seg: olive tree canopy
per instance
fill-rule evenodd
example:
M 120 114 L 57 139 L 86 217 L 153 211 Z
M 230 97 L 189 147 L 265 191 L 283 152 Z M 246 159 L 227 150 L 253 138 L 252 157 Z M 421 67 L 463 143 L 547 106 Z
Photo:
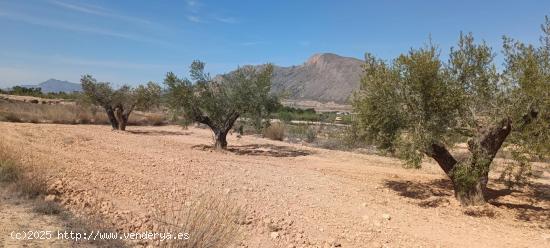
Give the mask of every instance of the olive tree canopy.
M 420 49 L 413 49 L 390 62 L 383 61 L 367 53 L 360 90 L 356 93 L 353 104 L 358 116 L 358 124 L 368 140 L 382 149 L 396 154 L 405 159 L 407 166 L 418 167 L 425 156 L 433 158 L 453 182 L 457 199 L 464 205 L 482 204 L 486 201 L 484 197 L 491 163 L 503 145 L 510 149 L 514 155 L 513 167 L 522 167 L 515 171 L 526 172 L 527 160 L 535 156 L 544 157 L 549 155 L 550 131 L 550 23 L 548 19 L 543 28 L 542 44 L 539 48 L 521 43 L 508 38 L 504 39 L 505 71 L 499 75 L 493 60 L 496 55 L 486 43 L 475 43 L 472 34 L 461 34 L 457 46 L 451 49 L 447 63 L 442 61 L 437 48 L 432 43 Z M 465 156 L 452 155 L 450 151 L 456 144 L 466 142 L 469 153 Z
M 114 90 L 108 82 L 97 82 L 91 75 L 86 75 L 81 78 L 81 82 L 84 95 L 90 103 L 101 106 L 105 110 L 113 129 L 125 130 L 129 117 L 133 110 L 146 110 L 151 107 L 159 104 L 161 90 L 160 86 L 152 82 L 147 83 L 147 86 L 141 85 L 135 88 L 125 85 L 118 89 Z
M 213 80 L 208 73 L 204 72 L 205 63 L 195 60 L 190 67 L 190 73 L 191 79 L 181 79 L 171 72 L 167 74 L 164 82 L 167 88 L 168 105 L 177 115 L 181 115 L 187 123 L 196 122 L 207 125 L 213 131 L 215 139 L 215 148 L 224 150 L 227 146 L 226 136 L 240 116 L 255 120 L 269 120 L 269 113 L 274 110 L 277 98 L 270 94 L 273 66 L 269 64 L 257 68 L 250 66 L 242 67 L 231 73 L 222 76 L 217 80 Z

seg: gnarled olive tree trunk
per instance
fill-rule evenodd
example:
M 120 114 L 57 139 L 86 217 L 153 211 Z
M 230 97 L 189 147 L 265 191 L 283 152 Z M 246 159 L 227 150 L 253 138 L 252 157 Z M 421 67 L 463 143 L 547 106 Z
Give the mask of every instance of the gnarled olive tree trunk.
M 214 135 L 215 141 L 214 147 L 218 150 L 225 149 L 227 148 L 227 134 L 229 130 L 216 130 L 218 131 L 214 131 Z
M 108 117 L 110 123 L 113 129 L 114 130 L 118 129 L 119 123 L 117 120 L 117 119 L 115 116 L 115 112 L 111 106 L 104 106 L 104 108 Z
M 132 110 L 128 110 L 126 111 L 121 107 L 117 107 L 115 110 L 115 116 L 117 120 L 118 123 L 117 128 L 119 130 L 125 131 L 128 121 L 130 113 L 132 112 Z
M 228 148 L 227 147 L 227 135 L 232 128 L 239 116 L 239 114 L 235 113 L 231 115 L 230 115 L 227 119 L 221 126 L 216 129 L 213 129 L 215 136 L 215 143 L 214 147 L 219 150 Z
M 431 157 L 435 159 L 440 166 L 453 182 L 455 197 L 459 200 L 462 205 L 480 205 L 486 202 L 485 196 L 490 166 L 496 154 L 511 131 L 511 119 L 505 118 L 496 125 L 483 131 L 476 137 L 468 141 L 468 148 L 471 154 L 469 157 L 461 161 L 457 161 L 443 145 L 439 144 L 432 144 L 430 151 L 426 153 Z
M 214 134 L 215 143 L 214 148 L 218 150 L 222 150 L 227 148 L 227 135 L 240 115 L 237 113 L 229 114 L 227 119 L 217 125 L 207 116 L 198 116 L 195 120 L 200 123 L 204 124 L 210 127 Z
M 115 130 L 120 130 L 125 131 L 128 122 L 129 116 L 131 113 L 133 109 L 133 107 L 128 110 L 125 111 L 123 107 L 117 107 L 113 108 L 112 106 L 104 106 L 104 108 L 108 117 L 110 123 L 114 131 Z

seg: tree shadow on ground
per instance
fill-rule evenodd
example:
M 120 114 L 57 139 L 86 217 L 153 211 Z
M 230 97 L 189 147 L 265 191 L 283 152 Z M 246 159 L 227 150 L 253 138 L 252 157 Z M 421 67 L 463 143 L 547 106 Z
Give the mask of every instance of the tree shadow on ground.
M 514 213 L 516 220 L 531 222 L 539 222 L 543 228 L 550 228 L 548 221 L 550 218 L 550 208 L 546 207 L 550 201 L 550 185 L 537 183 L 533 183 L 521 190 L 512 190 L 505 188 L 497 188 L 501 185 L 493 185 L 494 188 L 488 188 L 486 195 L 486 199 L 489 204 L 484 207 L 474 208 L 464 208 L 464 214 L 476 217 L 494 217 L 498 215 L 498 212 L 505 211 Z M 424 208 L 432 208 L 444 206 L 450 202 L 454 197 L 452 181 L 444 179 L 437 179 L 426 182 L 418 182 L 406 180 L 386 180 L 384 185 L 401 196 L 411 199 L 413 203 Z
M 438 197 L 451 196 L 453 195 L 452 190 L 452 185 L 449 180 L 440 179 L 436 180 L 433 180 L 429 182 L 417 182 L 406 180 L 385 180 L 385 186 L 389 188 L 398 193 L 398 195 L 409 198 L 420 200 L 424 200 L 434 196 Z
M 531 183 L 519 190 L 507 190 L 509 189 L 494 190 L 490 189 L 488 193 L 489 197 L 487 199 L 490 204 L 501 209 L 505 209 L 513 211 L 516 215 L 516 219 L 528 222 L 541 222 L 541 227 L 550 229 L 550 185 L 539 183 Z M 502 199 L 499 197 L 504 197 L 505 195 L 506 199 Z
M 131 130 L 127 131 L 127 132 L 138 135 L 160 136 L 168 136 L 172 135 L 176 136 L 181 135 L 188 135 L 191 133 L 187 132 L 175 131 L 155 130 Z
M 286 146 L 282 146 L 269 144 L 265 144 L 261 145 L 254 144 L 252 145 L 232 146 L 227 149 L 228 151 L 238 155 L 264 156 L 279 157 L 294 157 L 305 156 L 313 154 L 313 152 L 305 150 L 301 150 Z
M 305 150 L 301 150 L 297 149 L 287 146 L 283 146 L 268 144 L 264 144 L 260 145 L 256 144 L 251 145 L 229 146 L 225 151 L 238 155 L 259 156 L 282 157 L 294 157 L 305 156 L 313 154 L 313 152 Z M 204 150 L 211 149 L 215 149 L 211 146 L 197 145 L 192 147 Z

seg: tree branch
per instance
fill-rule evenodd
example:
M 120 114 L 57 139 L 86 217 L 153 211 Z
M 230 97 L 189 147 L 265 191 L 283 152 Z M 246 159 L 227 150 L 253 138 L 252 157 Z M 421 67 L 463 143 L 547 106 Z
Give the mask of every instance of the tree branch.
M 431 145 L 430 150 L 429 152 L 426 152 L 426 154 L 436 160 L 439 165 L 447 175 L 449 175 L 451 171 L 457 163 L 456 159 L 449 152 L 444 145 L 434 143 L 434 144 Z
M 480 149 L 481 147 L 483 151 L 492 160 L 496 154 L 511 131 L 511 123 L 512 125 L 511 119 L 507 117 L 503 119 L 496 125 L 488 129 L 481 137 L 479 141 Z M 469 144 L 471 146 L 473 145 Z

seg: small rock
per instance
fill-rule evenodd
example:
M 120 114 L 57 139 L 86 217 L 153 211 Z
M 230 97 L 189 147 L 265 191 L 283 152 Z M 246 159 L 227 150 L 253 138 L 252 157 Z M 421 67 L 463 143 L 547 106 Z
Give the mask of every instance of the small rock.
M 383 214 L 382 217 L 387 220 L 390 220 L 391 218 L 392 217 L 388 214 Z
M 272 232 L 271 231 L 270 236 L 272 239 L 275 239 L 279 238 L 279 233 L 277 232 Z
M 362 205 L 363 207 L 367 207 L 367 203 L 363 203 Z
M 51 195 L 47 195 L 44 200 L 47 202 L 53 202 L 56 200 L 56 196 L 54 195 L 49 194 Z

